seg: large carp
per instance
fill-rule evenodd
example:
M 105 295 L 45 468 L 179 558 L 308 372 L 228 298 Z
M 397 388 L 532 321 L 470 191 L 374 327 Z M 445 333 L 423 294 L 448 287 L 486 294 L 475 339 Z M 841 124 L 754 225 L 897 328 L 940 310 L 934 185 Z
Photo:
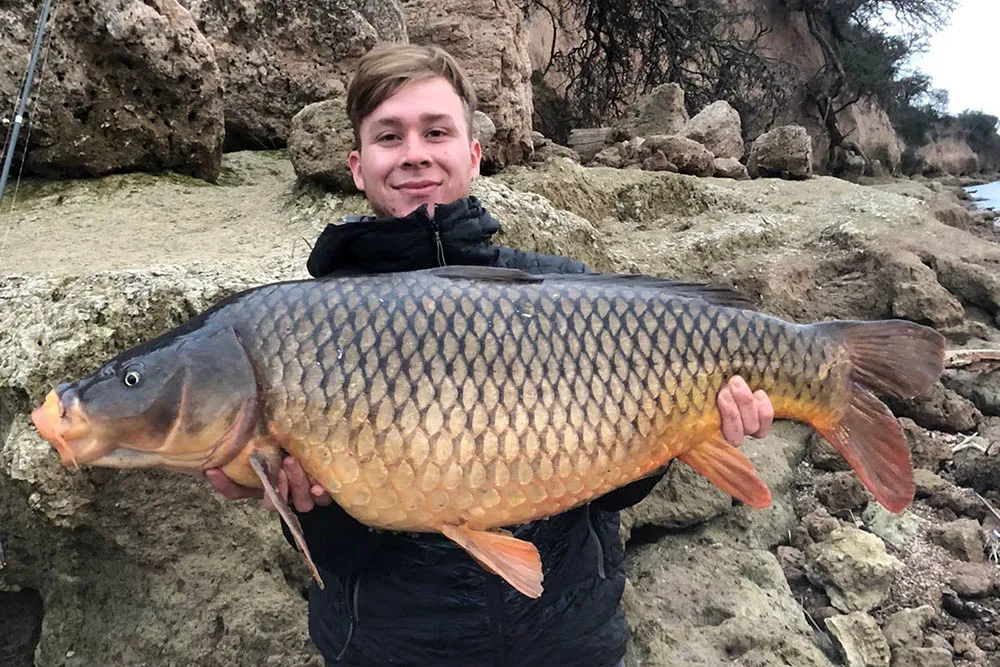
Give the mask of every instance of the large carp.
M 365 524 L 383 529 L 443 533 L 524 594 L 537 597 L 542 591 L 541 561 L 534 546 L 496 529 L 560 513 L 661 469 L 677 457 L 730 495 L 756 508 L 770 505 L 770 493 L 746 457 L 722 438 L 715 395 L 737 373 L 770 396 L 777 417 L 806 421 L 840 451 L 878 502 L 893 512 L 903 511 L 914 495 L 909 449 L 896 419 L 873 392 L 908 398 L 926 390 L 943 371 L 944 340 L 935 330 L 906 321 L 789 323 L 748 309 L 728 291 L 640 276 L 536 276 L 505 269 L 448 267 L 434 270 L 271 284 L 240 293 L 165 335 L 115 357 L 88 378 L 56 387 L 31 417 L 39 431 L 56 446 L 64 464 L 201 471 L 215 466 L 243 485 L 264 486 L 292 527 L 296 518 L 276 496 L 272 482 L 284 450 L 349 513 Z

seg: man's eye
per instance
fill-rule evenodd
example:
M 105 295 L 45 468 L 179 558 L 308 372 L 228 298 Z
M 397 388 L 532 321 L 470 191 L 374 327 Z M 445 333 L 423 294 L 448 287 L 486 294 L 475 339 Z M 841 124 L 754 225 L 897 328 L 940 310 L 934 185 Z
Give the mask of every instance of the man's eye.
M 398 136 L 394 134 L 389 133 L 378 136 L 377 141 L 381 143 L 390 143 L 398 140 Z
M 447 136 L 447 131 L 440 129 L 433 129 L 428 131 L 427 135 L 433 138 L 439 138 Z

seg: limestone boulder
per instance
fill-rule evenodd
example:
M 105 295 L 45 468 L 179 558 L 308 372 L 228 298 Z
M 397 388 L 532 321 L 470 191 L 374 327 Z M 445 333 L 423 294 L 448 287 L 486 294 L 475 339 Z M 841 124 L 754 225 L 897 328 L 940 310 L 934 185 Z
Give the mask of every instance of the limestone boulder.
M 748 164 L 748 170 L 751 177 L 778 177 L 786 179 L 805 179 L 812 175 L 812 141 L 804 127 L 791 125 L 779 127 L 763 134 L 754 141 L 750 153 Z
M 288 142 L 288 155 L 297 176 L 301 179 L 316 182 L 343 192 L 355 192 L 356 188 L 348 164 L 348 155 L 354 147 L 354 133 L 342 100 L 328 100 L 310 104 L 297 113 L 292 119 Z
M 149 2 L 81 0 L 54 10 L 48 29 L 49 47 L 44 59 L 40 57 L 33 94 L 39 102 L 29 105 L 20 141 L 27 172 L 52 177 L 85 177 L 123 171 L 159 171 L 170 169 L 213 182 L 219 175 L 224 130 L 223 81 L 213 48 L 189 12 L 173 0 L 153 0 Z M 15 110 L 28 62 L 38 11 L 38 2 L 7 2 L 0 9 L 0 103 L 5 110 Z
M 670 135 L 679 133 L 690 119 L 685 104 L 685 92 L 677 83 L 669 83 L 658 86 L 637 101 L 623 119 L 615 125 L 616 133 L 630 137 L 658 135 Z
M 680 136 L 691 139 L 705 146 L 717 158 L 729 158 L 737 160 L 743 158 L 744 148 L 740 115 L 728 102 L 720 100 L 707 106 L 689 120 L 678 133 Z
M 813 583 L 824 588 L 833 606 L 844 612 L 867 611 L 879 604 L 885 599 L 893 579 L 902 567 L 902 562 L 887 553 L 883 541 L 876 536 L 853 528 L 844 527 L 833 531 L 825 540 L 809 546 L 805 552 L 807 574 Z
M 513 0 L 475 0 L 471 2 L 456 0 L 403 0 L 402 5 L 410 42 L 417 44 L 436 44 L 446 49 L 456 58 L 472 79 L 478 99 L 478 106 L 495 124 L 496 132 L 489 151 L 484 153 L 483 174 L 493 173 L 509 164 L 519 164 L 530 160 L 533 148 L 532 132 L 532 106 L 531 65 L 526 43 L 526 30 L 522 12 Z
M 676 135 L 651 135 L 642 146 L 651 153 L 658 151 L 662 152 L 667 161 L 675 165 L 680 173 L 698 176 L 712 176 L 714 172 L 713 155 L 706 147 L 694 140 Z
M 284 147 L 288 141 L 293 117 L 308 104 L 343 97 L 358 60 L 379 41 L 406 42 L 407 34 L 402 10 L 397 0 L 335 0 L 278 2 L 274 0 L 246 0 L 236 3 L 219 0 L 189 0 L 190 14 L 213 51 L 224 86 L 226 150 L 274 148 Z

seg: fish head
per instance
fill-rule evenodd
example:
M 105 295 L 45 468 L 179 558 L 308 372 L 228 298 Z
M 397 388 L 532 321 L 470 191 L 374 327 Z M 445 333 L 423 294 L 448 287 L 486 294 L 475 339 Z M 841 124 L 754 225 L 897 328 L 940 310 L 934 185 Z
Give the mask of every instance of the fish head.
M 87 378 L 57 386 L 46 397 L 43 404 L 32 412 L 32 420 L 41 435 L 53 444 L 65 466 L 98 466 L 120 468 L 160 468 L 196 473 L 208 468 L 221 466 L 233 459 L 248 440 L 257 423 L 257 385 L 252 365 L 236 333 L 230 328 L 210 332 L 198 331 L 145 345 L 117 356 Z

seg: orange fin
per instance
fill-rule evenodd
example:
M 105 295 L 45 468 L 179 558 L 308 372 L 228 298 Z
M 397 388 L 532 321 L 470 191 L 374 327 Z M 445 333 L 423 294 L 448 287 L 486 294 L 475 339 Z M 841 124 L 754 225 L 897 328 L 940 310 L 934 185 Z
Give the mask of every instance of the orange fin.
M 838 450 L 851 465 L 860 480 L 880 504 L 890 511 L 896 513 L 902 512 L 912 501 L 915 490 L 910 452 L 906 439 L 897 420 L 885 405 L 867 389 L 856 386 L 851 397 L 851 402 L 840 422 L 828 428 L 818 427 L 817 431 Z
M 464 526 L 445 525 L 440 528 L 443 534 L 463 548 L 486 569 L 500 576 L 518 591 L 531 598 L 539 598 L 543 592 L 542 582 L 543 576 L 540 556 L 535 546 L 529 542 L 515 538 L 508 534 L 470 529 Z
M 943 336 L 931 328 L 902 320 L 887 320 L 875 322 L 831 322 L 815 325 L 844 344 L 852 364 L 849 399 L 839 423 L 813 425 L 848 461 L 864 485 L 885 508 L 894 513 L 902 512 L 912 500 L 914 493 L 913 473 L 909 449 L 898 422 L 889 409 L 876 397 L 875 393 L 906 399 L 923 393 L 938 379 L 944 368 L 945 342 Z
M 771 493 L 766 485 L 757 474 L 752 464 L 740 450 L 732 445 L 719 434 L 717 436 L 694 446 L 678 458 L 701 474 L 723 491 L 751 507 L 760 508 L 770 507 L 771 502 Z
M 279 494 L 270 478 L 268 461 L 265 455 L 259 452 L 253 452 L 248 456 L 250 465 L 260 478 L 264 491 L 288 527 L 296 543 L 304 557 L 306 564 L 321 590 L 326 586 L 313 561 L 302 531 L 300 522 Z

